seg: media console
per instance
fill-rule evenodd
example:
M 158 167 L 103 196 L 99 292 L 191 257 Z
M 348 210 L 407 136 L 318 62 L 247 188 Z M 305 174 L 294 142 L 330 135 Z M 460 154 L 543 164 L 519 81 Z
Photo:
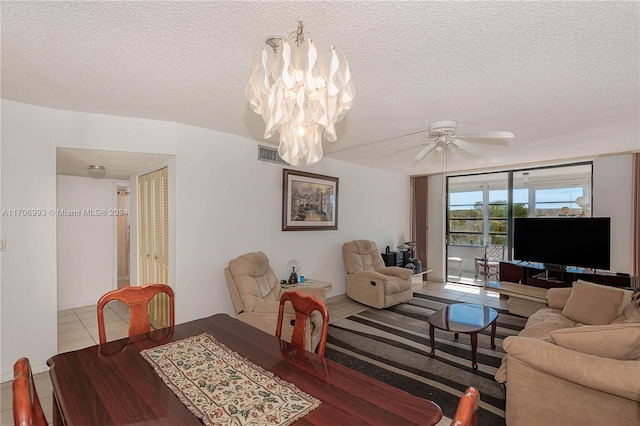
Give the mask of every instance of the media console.
M 500 281 L 505 281 L 539 287 L 545 288 L 570 287 L 574 281 L 580 279 L 591 282 L 616 287 L 632 287 L 632 280 L 637 279 L 627 274 L 618 274 L 607 272 L 595 272 L 581 268 L 570 267 L 564 270 L 545 269 L 543 264 L 518 261 L 500 261 Z

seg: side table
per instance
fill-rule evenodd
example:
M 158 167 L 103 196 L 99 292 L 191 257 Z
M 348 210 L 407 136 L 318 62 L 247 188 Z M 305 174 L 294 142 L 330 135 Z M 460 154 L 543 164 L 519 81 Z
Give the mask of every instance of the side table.
M 305 294 L 305 289 L 319 289 L 324 296 L 324 300 L 332 289 L 332 283 L 327 282 L 310 278 L 305 278 L 304 283 L 289 284 L 285 284 L 281 285 L 283 290 L 298 290 Z M 309 293 L 315 294 L 314 295 L 318 293 L 318 290 L 313 290 Z
M 420 284 L 424 282 L 425 281 L 424 276 L 431 272 L 433 272 L 433 268 L 426 268 L 421 271 L 421 272 L 413 274 L 411 277 L 411 283 L 414 284 Z

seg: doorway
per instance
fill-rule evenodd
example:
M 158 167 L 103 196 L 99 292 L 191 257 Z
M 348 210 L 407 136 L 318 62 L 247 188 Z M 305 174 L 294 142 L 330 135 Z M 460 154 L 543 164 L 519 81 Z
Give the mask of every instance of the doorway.
M 117 288 L 122 288 L 130 285 L 130 231 L 129 208 L 129 198 L 130 192 L 128 187 L 124 187 L 118 186 L 116 193 L 117 201 L 116 230 L 117 240 L 116 244 L 117 248 Z

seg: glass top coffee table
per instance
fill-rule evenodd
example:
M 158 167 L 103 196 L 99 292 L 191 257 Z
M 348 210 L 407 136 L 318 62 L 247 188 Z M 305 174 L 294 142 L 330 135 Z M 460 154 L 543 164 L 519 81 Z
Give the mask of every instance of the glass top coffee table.
M 430 335 L 431 349 L 430 357 L 434 357 L 435 353 L 435 328 L 454 333 L 454 338 L 458 338 L 459 333 L 469 334 L 471 339 L 472 355 L 472 368 L 477 369 L 476 357 L 477 351 L 477 336 L 479 332 L 491 325 L 491 345 L 492 349 L 496 348 L 495 341 L 497 312 L 495 309 L 480 305 L 474 304 L 459 303 L 457 304 L 452 304 L 432 314 L 428 320 L 430 327 L 429 331 Z

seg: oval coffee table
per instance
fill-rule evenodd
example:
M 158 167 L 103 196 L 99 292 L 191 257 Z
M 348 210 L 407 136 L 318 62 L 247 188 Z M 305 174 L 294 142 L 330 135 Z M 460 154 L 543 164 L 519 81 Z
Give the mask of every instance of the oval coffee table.
M 476 357 L 477 349 L 477 334 L 486 328 L 491 324 L 491 345 L 492 349 L 496 348 L 495 342 L 497 311 L 492 308 L 475 304 L 458 303 L 449 305 L 445 308 L 435 312 L 429 317 L 431 350 L 430 357 L 434 357 L 435 353 L 435 328 L 454 333 L 454 337 L 457 339 L 459 333 L 469 334 L 471 339 L 472 355 L 472 368 L 477 369 Z

